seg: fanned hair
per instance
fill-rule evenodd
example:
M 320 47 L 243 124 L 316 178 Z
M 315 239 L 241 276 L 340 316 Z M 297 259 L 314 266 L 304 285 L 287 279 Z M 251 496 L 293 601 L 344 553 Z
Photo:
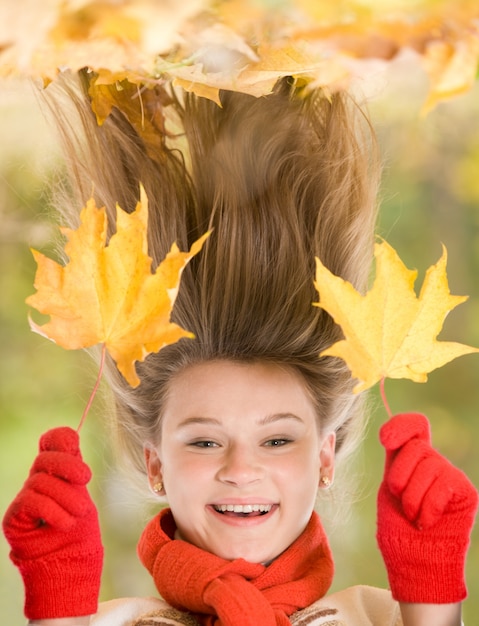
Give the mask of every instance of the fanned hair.
M 301 94 L 290 79 L 281 79 L 271 95 L 259 98 L 233 92 L 221 92 L 221 105 L 189 94 L 157 93 L 168 119 L 165 132 L 158 131 L 156 154 L 148 147 L 127 117 L 116 107 L 101 127 L 97 124 L 87 93 L 88 74 L 80 74 L 79 80 L 64 78 L 62 88 L 73 108 L 53 104 L 53 108 L 67 154 L 72 188 L 70 221 L 77 219 L 78 210 L 93 191 L 98 204 L 106 206 L 113 224 L 116 203 L 130 212 L 138 201 L 140 182 L 146 189 L 150 208 L 149 249 L 155 265 L 162 260 L 174 240 L 183 250 L 208 229 L 214 230 L 201 252 L 184 271 L 172 319 L 195 334 L 195 340 L 185 339 L 150 356 L 137 367 L 142 382 L 136 390 L 129 387 L 110 362 L 109 376 L 116 403 L 116 421 L 120 439 L 137 468 L 144 473 L 143 444 L 160 437 L 162 409 L 172 376 L 190 365 L 211 360 L 226 359 L 241 362 L 270 362 L 299 372 L 315 404 L 322 429 L 337 431 L 337 454 L 346 454 L 356 441 L 363 424 L 361 399 L 353 395 L 350 372 L 340 359 L 319 357 L 319 353 L 342 335 L 327 313 L 311 305 L 318 297 L 313 284 L 316 255 L 332 271 L 362 290 L 366 285 L 371 259 L 379 168 L 373 132 L 360 108 L 344 92 L 327 96 L 320 90 Z

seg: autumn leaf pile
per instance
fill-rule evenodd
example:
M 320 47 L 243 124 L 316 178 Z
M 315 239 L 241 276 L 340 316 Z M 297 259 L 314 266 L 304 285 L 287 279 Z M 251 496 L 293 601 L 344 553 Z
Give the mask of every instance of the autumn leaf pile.
M 100 1 L 75 0 L 19 0 L 0 4 L 0 74 L 19 74 L 40 77 L 47 83 L 66 67 L 74 71 L 88 67 L 94 74 L 93 86 L 115 85 L 122 81 L 148 89 L 168 81 L 216 101 L 220 89 L 236 90 L 257 96 L 268 94 L 279 77 L 292 75 L 308 84 L 337 89 L 344 88 L 353 76 L 374 74 L 377 62 L 388 63 L 407 52 L 415 56 L 429 78 L 430 92 L 424 109 L 431 109 L 438 101 L 467 91 L 476 79 L 479 56 L 479 4 L 474 0 L 347 0 L 340 2 L 321 0 L 107 0 Z

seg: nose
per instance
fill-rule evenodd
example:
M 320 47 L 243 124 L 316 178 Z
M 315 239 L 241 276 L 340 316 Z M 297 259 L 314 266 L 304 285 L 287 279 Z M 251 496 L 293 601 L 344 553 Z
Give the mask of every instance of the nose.
M 222 482 L 237 487 L 243 487 L 261 480 L 264 475 L 264 469 L 254 452 L 250 447 L 241 445 L 233 445 L 226 449 L 222 459 L 222 463 L 217 473 L 217 479 Z

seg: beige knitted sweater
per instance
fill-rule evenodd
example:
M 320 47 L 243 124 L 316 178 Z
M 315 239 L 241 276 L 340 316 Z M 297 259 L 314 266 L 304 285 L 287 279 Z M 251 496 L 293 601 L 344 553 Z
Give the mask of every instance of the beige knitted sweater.
M 290 616 L 292 626 L 402 626 L 399 606 L 392 598 L 388 591 L 366 586 L 355 586 L 327 596 L 308 607 Z M 125 598 L 102 603 L 96 616 L 92 619 L 91 626 L 198 626 L 198 622 L 191 616 L 173 609 L 160 599 L 152 598 Z

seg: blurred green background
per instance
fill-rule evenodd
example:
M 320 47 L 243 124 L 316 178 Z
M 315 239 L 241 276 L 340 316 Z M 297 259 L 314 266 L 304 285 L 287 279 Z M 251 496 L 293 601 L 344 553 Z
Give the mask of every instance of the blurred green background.
M 33 290 L 34 264 L 28 247 L 48 250 L 54 231 L 54 220 L 49 213 L 49 184 L 62 175 L 55 138 L 38 109 L 34 87 L 9 81 L 0 85 L 0 347 L 0 510 L 2 514 L 24 481 L 35 453 L 39 434 L 56 425 L 77 426 L 95 378 L 95 365 L 86 354 L 65 351 L 29 331 L 25 299 Z M 449 252 L 448 273 L 452 293 L 471 297 L 448 317 L 441 337 L 479 346 L 479 89 L 443 104 L 425 118 L 418 115 L 427 87 L 424 76 L 407 65 L 385 78 L 379 71 L 376 86 L 369 90 L 371 114 L 378 134 L 385 163 L 378 233 L 392 244 L 409 267 L 419 269 L 417 288 L 421 285 L 425 269 L 438 260 L 443 242 Z M 94 469 L 92 491 L 99 510 L 107 552 L 101 598 L 153 594 L 154 590 L 148 576 L 136 560 L 136 540 L 151 511 L 115 464 L 105 420 L 106 404 L 99 399 L 82 432 L 84 456 Z M 478 443 L 479 439 L 479 363 L 477 355 L 465 356 L 431 374 L 425 386 L 405 381 L 388 381 L 385 386 L 393 412 L 413 410 L 426 413 L 431 418 L 435 445 L 479 485 Z M 366 441 L 353 469 L 360 489 L 340 527 L 328 523 L 337 566 L 334 590 L 356 583 L 387 586 L 384 568 L 375 541 L 375 496 L 382 474 L 383 458 L 376 432 L 386 416 L 375 389 L 371 397 L 371 417 Z M 24 624 L 22 583 L 8 556 L 8 546 L 2 535 L 0 542 L 0 602 L 3 623 L 13 626 Z M 475 529 L 468 560 L 469 597 L 464 606 L 465 624 L 473 625 L 479 613 L 479 528 Z

